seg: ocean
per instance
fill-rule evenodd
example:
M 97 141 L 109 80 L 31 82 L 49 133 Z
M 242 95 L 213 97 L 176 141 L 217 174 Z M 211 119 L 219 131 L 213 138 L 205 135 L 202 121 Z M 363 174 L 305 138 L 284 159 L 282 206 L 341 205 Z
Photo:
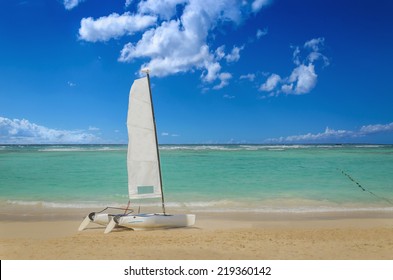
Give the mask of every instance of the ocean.
M 167 211 L 226 212 L 297 212 L 382 211 L 393 212 L 393 145 L 161 145 L 160 150 L 163 184 Z M 0 206 L 26 206 L 43 209 L 60 208 L 99 208 L 107 206 L 124 207 L 128 203 L 127 186 L 126 157 L 127 149 L 125 145 L 0 145 Z M 131 206 L 160 206 L 160 200 L 133 201 Z

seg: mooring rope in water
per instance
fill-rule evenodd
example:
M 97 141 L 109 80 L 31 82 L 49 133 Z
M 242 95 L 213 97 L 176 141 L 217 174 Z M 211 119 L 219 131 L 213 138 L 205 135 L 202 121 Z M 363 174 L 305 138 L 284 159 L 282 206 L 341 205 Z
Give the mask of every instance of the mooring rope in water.
M 393 202 L 388 199 L 384 197 L 379 196 L 374 193 L 371 191 L 365 188 L 358 182 L 354 179 L 347 173 L 341 169 L 337 168 L 337 170 L 341 171 L 342 174 L 347 177 L 358 186 L 361 190 L 369 193 L 375 197 L 377 198 L 385 201 L 392 205 L 393 205 Z

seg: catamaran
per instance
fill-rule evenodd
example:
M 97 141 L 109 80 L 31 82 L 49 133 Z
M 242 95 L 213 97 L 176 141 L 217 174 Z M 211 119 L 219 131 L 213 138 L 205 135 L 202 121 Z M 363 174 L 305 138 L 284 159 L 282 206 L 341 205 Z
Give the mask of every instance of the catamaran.
M 136 199 L 154 198 L 161 197 L 162 213 L 141 213 L 135 214 L 132 210 L 112 207 L 108 207 L 98 212 L 93 212 L 87 215 L 79 227 L 79 231 L 83 230 L 92 222 L 97 224 L 106 226 L 105 233 L 109 233 L 116 227 L 124 227 L 136 230 L 142 230 L 162 228 L 167 228 L 186 227 L 194 225 L 195 221 L 195 214 L 170 214 L 166 213 L 162 180 L 158 142 L 150 82 L 149 70 L 144 68 L 145 77 L 135 80 L 130 90 L 127 121 L 128 135 L 127 169 L 128 175 L 128 193 L 130 201 Z M 118 214 L 103 213 L 108 209 L 113 209 L 124 210 L 124 213 Z

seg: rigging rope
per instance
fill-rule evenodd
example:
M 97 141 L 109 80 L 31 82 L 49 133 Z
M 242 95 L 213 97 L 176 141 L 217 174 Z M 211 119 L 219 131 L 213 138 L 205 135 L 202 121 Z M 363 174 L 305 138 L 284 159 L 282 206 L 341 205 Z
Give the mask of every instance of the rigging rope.
M 129 209 L 129 208 L 130 200 L 127 206 L 127 208 L 115 207 L 107 207 L 100 211 L 94 212 L 95 213 L 101 213 L 108 209 L 124 210 L 125 210 L 124 215 L 127 214 L 129 214 L 133 212 L 133 209 Z M 125 212 L 129 211 L 128 212 L 128 213 Z
M 126 208 L 124 212 L 124 216 L 125 215 L 129 208 L 131 200 L 129 200 Z

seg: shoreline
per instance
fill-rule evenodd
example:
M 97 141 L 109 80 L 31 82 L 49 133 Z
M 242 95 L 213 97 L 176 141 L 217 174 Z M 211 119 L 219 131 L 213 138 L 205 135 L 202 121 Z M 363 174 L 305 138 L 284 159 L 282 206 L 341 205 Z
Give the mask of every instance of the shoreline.
M 277 259 L 282 260 L 327 259 L 340 260 L 344 259 L 367 260 L 393 259 L 393 218 L 391 213 L 378 213 L 374 212 L 362 213 L 309 213 L 305 214 L 249 213 L 196 213 L 197 217 L 195 227 L 163 230 L 137 231 L 118 229 L 108 234 L 103 233 L 104 227 L 92 224 L 84 232 L 78 232 L 77 229 L 84 216 L 88 214 L 88 209 L 76 209 L 65 211 L 57 209 L 52 216 L 45 216 L 25 217 L 18 219 L 5 219 L 2 214 L 0 221 L 0 259 L 80 260 L 89 259 L 93 260 L 106 259 L 139 259 L 143 260 L 170 259 L 200 260 L 205 259 Z
M 168 214 L 185 213 L 195 213 L 199 216 L 206 217 L 216 217 L 222 219 L 228 216 L 232 218 L 237 217 L 243 219 L 280 220 L 284 219 L 307 220 L 323 219 L 368 218 L 393 218 L 393 207 L 372 206 L 366 207 L 362 206 L 356 207 L 353 205 L 350 207 L 313 207 L 308 208 L 304 206 L 297 208 L 257 209 L 251 210 L 248 208 L 231 208 L 225 209 L 212 207 L 208 207 L 204 209 L 194 209 L 187 207 L 168 207 Z M 45 206 L 45 203 L 20 204 L 16 203 L 9 203 L 5 201 L 0 201 L 0 221 L 42 221 L 65 220 L 73 220 L 82 219 L 88 214 L 92 212 L 99 212 L 105 208 L 104 206 L 93 207 L 89 206 L 75 207 L 69 207 Z M 159 213 L 162 208 L 158 205 L 154 206 L 142 206 L 139 210 L 143 213 Z M 122 213 L 122 210 L 107 210 L 106 212 L 117 214 Z M 118 205 L 114 207 L 125 208 L 125 205 Z M 131 207 L 137 213 L 137 207 Z
M 346 208 L 332 208 L 297 210 L 269 210 L 261 211 L 258 209 L 254 211 L 240 208 L 236 209 L 220 209 L 192 210 L 185 208 L 169 208 L 168 214 L 187 213 L 192 213 L 205 218 L 210 217 L 215 217 L 218 219 L 240 219 L 251 220 L 255 219 L 264 220 L 283 220 L 287 219 L 302 220 L 335 219 L 346 219 L 351 218 L 355 219 L 370 218 L 393 218 L 393 207 L 389 207 L 383 208 L 379 207 L 361 208 Z M 101 212 L 102 208 L 93 207 L 75 208 L 41 207 L 26 205 L 0 205 L 0 222 L 5 221 L 27 221 L 66 221 L 82 219 L 88 214 L 92 212 Z M 141 213 L 160 213 L 160 207 L 141 207 Z M 123 212 L 123 210 L 106 210 L 105 213 L 111 213 L 118 214 Z M 133 207 L 129 209 L 134 209 L 134 214 L 137 210 Z

